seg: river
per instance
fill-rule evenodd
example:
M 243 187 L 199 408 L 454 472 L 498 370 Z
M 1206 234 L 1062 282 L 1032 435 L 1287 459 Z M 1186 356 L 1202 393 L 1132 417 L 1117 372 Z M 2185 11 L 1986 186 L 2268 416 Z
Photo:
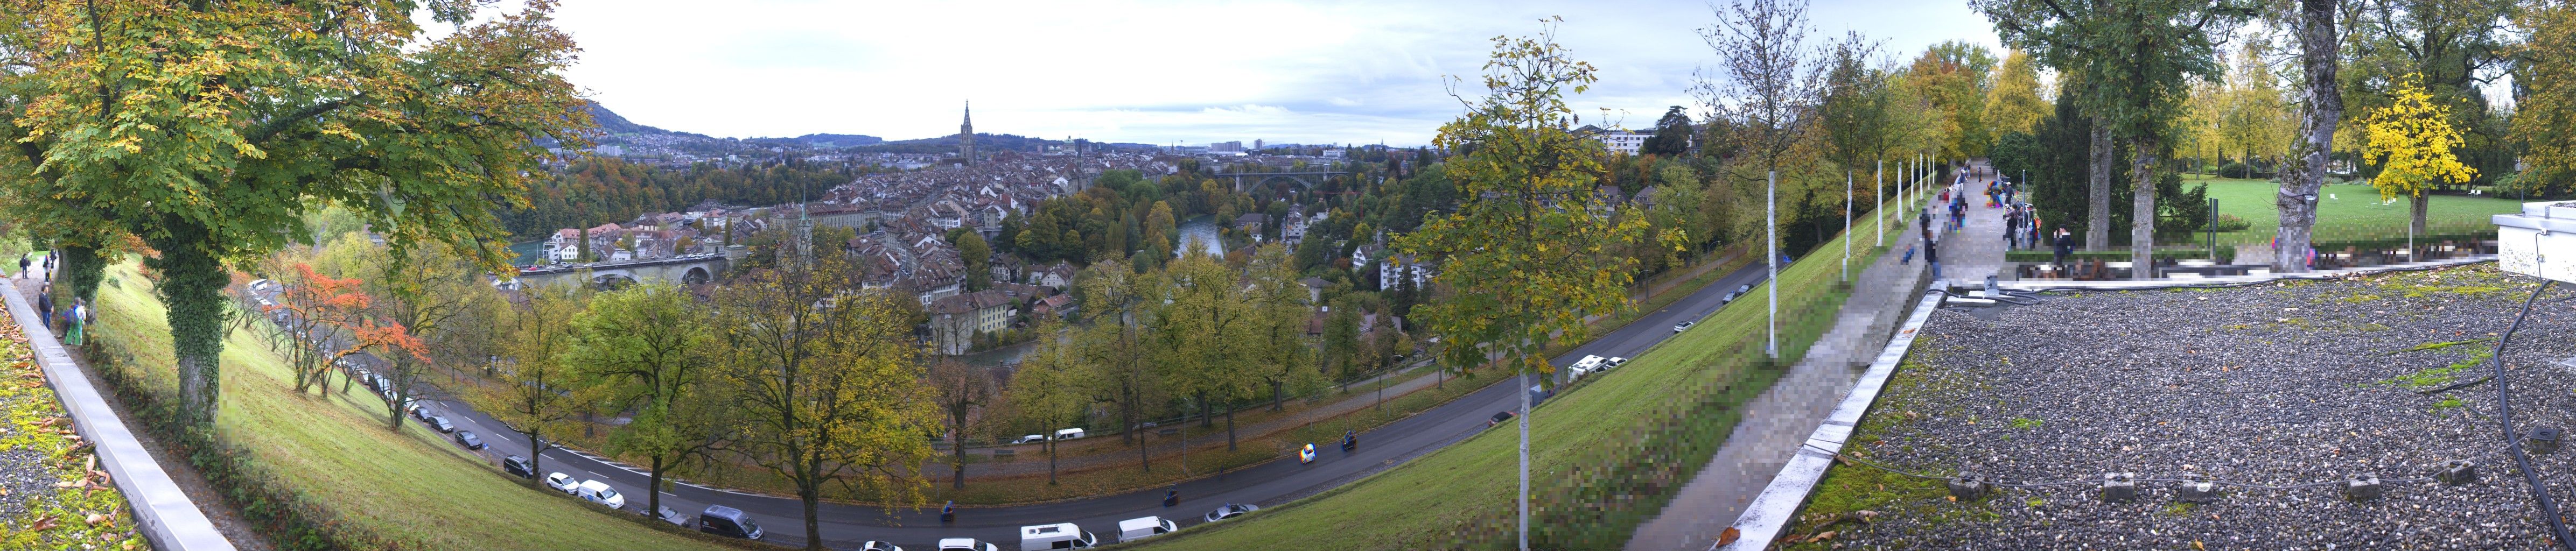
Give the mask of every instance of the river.
M 1222 257 L 1225 253 L 1219 233 L 1212 217 L 1202 216 L 1179 225 L 1179 229 L 1181 246 L 1177 247 L 1174 253 L 1176 258 L 1186 251 L 1189 243 L 1195 241 L 1201 244 L 1206 253 L 1215 256 Z

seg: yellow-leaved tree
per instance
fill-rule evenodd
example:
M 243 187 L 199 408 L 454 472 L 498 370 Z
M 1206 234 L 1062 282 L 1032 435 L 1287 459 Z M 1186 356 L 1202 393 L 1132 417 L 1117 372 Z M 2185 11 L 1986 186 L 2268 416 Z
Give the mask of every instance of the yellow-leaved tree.
M 2425 231 L 2428 198 L 2426 192 L 2441 184 L 2467 181 L 2476 176 L 2476 170 L 2460 162 L 2453 150 L 2463 145 L 2462 134 L 2448 123 L 2448 107 L 2434 101 L 2420 83 L 2420 76 L 2410 74 L 2395 81 L 2391 90 L 2392 104 L 2372 111 L 2364 122 L 2364 160 L 2382 164 L 2380 175 L 2371 182 L 2380 192 L 2383 200 L 2403 195 L 2411 197 L 2411 230 L 2418 235 Z

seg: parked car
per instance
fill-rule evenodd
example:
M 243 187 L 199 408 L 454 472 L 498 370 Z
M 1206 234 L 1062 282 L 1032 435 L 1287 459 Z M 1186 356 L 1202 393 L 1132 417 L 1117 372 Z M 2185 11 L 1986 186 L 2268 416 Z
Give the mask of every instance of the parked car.
M 1000 551 L 998 547 L 992 544 L 981 542 L 972 538 L 943 538 L 938 541 L 939 551 Z
M 1029 443 L 1042 442 L 1046 440 L 1045 436 L 1040 434 L 1030 434 L 1018 438 L 1010 442 L 1012 444 L 1024 444 Z
M 1067 440 L 1083 438 L 1086 434 L 1083 428 L 1066 428 L 1055 432 L 1054 439 L 1059 440 Z
M 511 455 L 504 458 L 502 465 L 506 473 L 523 478 L 534 478 L 532 463 L 528 458 L 516 455 Z
M 1610 357 L 1603 363 L 1603 369 L 1615 368 L 1624 364 L 1629 359 L 1622 357 Z
M 1494 414 L 1489 420 L 1488 426 L 1491 427 L 1511 420 L 1516 416 L 1515 412 L 1509 411 L 1504 411 Z
M 1120 542 L 1132 542 L 1143 538 L 1170 532 L 1177 530 L 1177 525 L 1173 521 L 1162 519 L 1158 515 L 1124 520 L 1119 523 L 1119 531 Z
M 1074 523 L 1058 523 L 1046 525 L 1026 526 L 1020 528 L 1022 542 L 1019 548 L 1023 551 L 1034 551 L 1076 548 L 1088 548 L 1098 544 L 1095 534 L 1082 530 Z
M 762 528 L 739 509 L 720 505 L 709 505 L 698 518 L 698 531 L 729 537 L 756 540 L 762 539 L 764 535 Z
M 877 541 L 864 541 L 859 548 L 859 551 L 902 551 L 902 548 L 889 542 Z
M 651 515 L 658 519 L 671 524 L 685 528 L 687 525 L 687 518 L 675 510 L 667 506 L 658 508 L 658 514 Z
M 622 509 L 625 502 L 624 497 L 611 487 L 604 483 L 594 480 L 585 480 L 576 489 L 574 495 L 588 501 L 615 509 Z
M 486 448 L 486 444 L 472 431 L 459 431 L 455 433 L 454 439 L 461 445 L 471 450 L 480 450 Z
M 418 403 L 414 400 L 406 400 L 405 412 L 416 419 L 425 422 L 435 414 L 429 408 Z
M 1673 328 L 1673 333 L 1680 333 L 1696 325 L 1696 321 L 1684 321 L 1675 325 Z
M 1240 516 L 1258 510 L 1257 505 L 1229 503 L 1209 512 L 1204 518 L 1207 522 L 1213 522 Z
M 437 415 L 430 415 L 424 423 L 442 432 L 447 433 L 456 432 L 456 428 L 448 419 L 443 416 Z
M 560 472 L 548 473 L 543 483 L 549 487 L 569 494 L 574 492 L 577 487 L 577 482 L 568 475 Z

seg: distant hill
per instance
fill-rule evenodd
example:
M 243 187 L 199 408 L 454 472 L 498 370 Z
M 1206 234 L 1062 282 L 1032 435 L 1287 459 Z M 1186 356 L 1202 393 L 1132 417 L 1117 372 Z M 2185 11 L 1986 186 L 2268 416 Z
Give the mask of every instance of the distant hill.
M 712 139 L 712 137 L 701 134 L 671 131 L 656 127 L 637 124 L 608 109 L 596 102 L 591 102 L 588 107 L 597 127 L 608 134 L 677 135 Z

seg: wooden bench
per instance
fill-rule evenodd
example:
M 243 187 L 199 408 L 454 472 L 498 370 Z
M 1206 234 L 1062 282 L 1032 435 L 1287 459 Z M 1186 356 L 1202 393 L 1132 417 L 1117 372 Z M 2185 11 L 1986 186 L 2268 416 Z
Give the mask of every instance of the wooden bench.
M 997 458 L 1015 457 L 1015 449 L 1009 448 L 999 448 L 993 450 L 992 455 Z

